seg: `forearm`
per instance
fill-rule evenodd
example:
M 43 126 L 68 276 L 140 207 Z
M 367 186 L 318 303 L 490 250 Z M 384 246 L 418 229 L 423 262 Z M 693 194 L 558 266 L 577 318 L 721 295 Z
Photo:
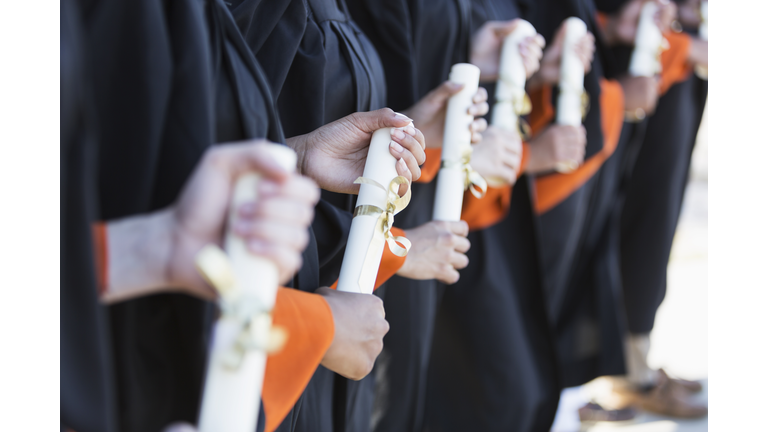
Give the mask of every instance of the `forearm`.
M 172 251 L 172 228 L 173 212 L 168 209 L 146 215 L 136 216 L 109 222 L 106 229 L 107 235 L 107 287 L 100 299 L 106 303 L 113 303 L 144 295 L 150 294 L 159 289 L 166 288 L 170 285 L 168 266 Z

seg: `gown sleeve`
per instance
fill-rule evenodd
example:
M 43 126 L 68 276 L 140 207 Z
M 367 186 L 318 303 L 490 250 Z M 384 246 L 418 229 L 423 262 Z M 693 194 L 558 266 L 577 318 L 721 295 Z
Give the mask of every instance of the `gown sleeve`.
M 268 357 L 266 367 L 262 396 L 267 432 L 275 430 L 280 424 L 299 398 L 333 340 L 335 331 L 333 317 L 330 307 L 322 296 L 288 288 L 279 288 L 273 313 L 273 323 L 287 328 L 288 336 L 286 344 L 281 351 Z
M 108 260 L 107 233 L 106 224 L 103 222 L 96 222 L 91 225 L 92 231 L 94 264 L 96 275 L 97 288 L 99 296 L 105 294 L 108 286 Z

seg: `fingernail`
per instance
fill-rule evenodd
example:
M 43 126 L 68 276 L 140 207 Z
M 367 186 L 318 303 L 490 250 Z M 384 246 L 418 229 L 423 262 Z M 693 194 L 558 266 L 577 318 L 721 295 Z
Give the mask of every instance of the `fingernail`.
M 395 113 L 395 119 L 399 121 L 411 121 L 413 120 L 404 115 L 399 113 Z
M 450 84 L 449 84 L 453 90 L 459 89 L 459 88 L 463 87 L 463 84 L 451 81 L 450 80 Z
M 405 128 L 405 132 L 410 135 L 413 136 L 417 135 L 416 134 L 416 130 L 414 126 L 412 125 L 410 125 Z
M 404 149 L 399 143 L 392 141 L 390 145 L 393 150 L 397 153 L 401 153 L 405 150 Z M 400 159 L 401 161 L 403 160 L 401 159 Z
M 401 157 L 398 161 L 398 165 L 400 165 L 400 167 L 407 170 L 407 165 Z
M 475 116 L 477 112 L 477 108 L 474 106 L 470 106 L 468 109 L 468 114 L 474 116 Z
M 405 133 L 400 129 L 393 128 L 391 132 L 391 136 L 401 140 L 405 138 Z

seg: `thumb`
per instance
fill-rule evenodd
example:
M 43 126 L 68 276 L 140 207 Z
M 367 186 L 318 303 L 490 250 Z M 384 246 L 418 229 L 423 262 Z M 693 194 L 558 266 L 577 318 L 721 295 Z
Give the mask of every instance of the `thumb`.
M 445 81 L 439 86 L 425 96 L 425 101 L 437 107 L 442 108 L 449 98 L 462 90 L 465 85 L 449 81 Z
M 256 171 L 264 177 L 279 181 L 287 179 L 290 173 L 277 159 L 288 158 L 285 154 L 280 153 L 292 151 L 285 146 L 269 142 L 265 140 L 257 140 L 252 142 L 225 144 L 211 148 L 206 157 L 206 163 L 224 171 L 234 178 L 246 173 Z
M 566 22 L 564 21 L 558 29 L 553 39 L 551 46 L 561 48 L 564 42 L 565 35 L 566 29 Z
M 404 115 L 396 112 L 389 108 L 383 108 L 378 110 L 366 112 L 358 112 L 348 116 L 349 120 L 359 129 L 367 133 L 372 133 L 380 129 L 390 127 L 404 127 L 411 123 L 411 119 Z
M 505 37 L 514 31 L 518 24 L 520 20 L 519 18 L 507 21 L 498 21 L 492 23 L 492 28 L 494 32 L 497 37 L 501 38 Z

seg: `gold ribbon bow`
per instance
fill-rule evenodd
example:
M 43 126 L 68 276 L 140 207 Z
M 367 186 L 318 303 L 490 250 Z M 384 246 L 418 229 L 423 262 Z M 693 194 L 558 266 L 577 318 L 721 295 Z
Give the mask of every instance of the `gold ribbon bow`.
M 472 150 L 471 146 L 464 151 L 460 160 L 458 161 L 450 161 L 442 160 L 441 168 L 460 168 L 464 174 L 464 188 L 469 190 L 475 197 L 479 199 L 484 197 L 487 191 L 488 185 L 485 179 L 480 174 L 473 170 L 470 164 Z
M 410 184 L 404 176 L 396 176 L 386 188 L 374 180 L 360 176 L 355 180 L 354 184 L 367 184 L 383 189 L 387 193 L 386 210 L 374 205 L 362 205 L 355 207 L 354 216 L 367 215 L 378 216 L 376 229 L 383 234 L 391 252 L 397 256 L 402 257 L 406 256 L 411 247 L 411 243 L 406 237 L 393 235 L 391 231 L 394 223 L 394 216 L 407 207 L 411 198 Z M 373 236 L 367 250 L 363 265 L 363 270 L 358 281 L 360 287 L 368 280 L 374 280 L 379 266 L 374 264 L 380 260 L 373 245 Z M 404 196 L 400 197 L 398 193 L 401 184 L 407 184 L 408 188 Z
M 254 298 L 239 295 L 233 269 L 226 253 L 216 245 L 208 244 L 195 256 L 195 265 L 198 271 L 209 284 L 216 289 L 220 295 L 219 304 L 222 315 L 220 319 L 225 320 L 238 328 L 237 337 L 226 351 L 222 352 L 220 359 L 224 367 L 234 370 L 239 367 L 248 351 L 253 350 L 262 350 L 271 353 L 277 352 L 283 347 L 288 335 L 286 330 L 279 326 L 272 325 L 271 310 Z

